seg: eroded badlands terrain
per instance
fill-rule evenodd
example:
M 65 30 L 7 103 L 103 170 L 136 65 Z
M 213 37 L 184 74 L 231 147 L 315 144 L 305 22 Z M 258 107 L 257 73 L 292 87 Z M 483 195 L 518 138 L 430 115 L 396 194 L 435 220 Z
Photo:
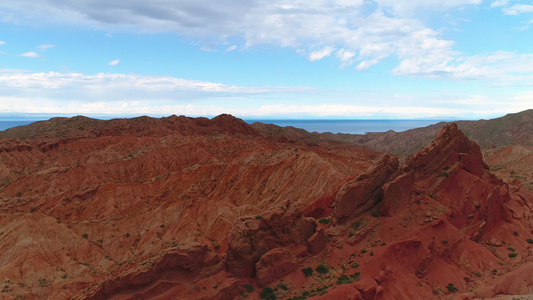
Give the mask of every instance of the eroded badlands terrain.
M 81 117 L 53 119 L 6 131 L 0 139 L 0 278 L 2 299 L 386 299 L 469 299 L 531 294 L 533 285 L 533 193 L 527 184 L 533 164 L 523 159 L 530 154 L 512 147 L 483 150 L 453 124 L 444 125 L 426 146 L 410 156 L 401 157 L 321 137 L 315 140 L 291 138 L 284 134 L 265 134 L 266 126 L 252 126 L 229 115 L 222 115 L 212 119 L 183 117 L 118 119 L 106 121 Z M 522 165 L 511 159 L 513 155 L 523 160 Z

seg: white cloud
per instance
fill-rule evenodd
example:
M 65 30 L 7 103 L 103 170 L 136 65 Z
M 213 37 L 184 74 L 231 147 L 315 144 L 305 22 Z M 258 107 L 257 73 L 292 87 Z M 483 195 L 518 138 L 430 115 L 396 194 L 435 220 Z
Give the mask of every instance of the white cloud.
M 358 92 L 346 94 L 346 91 L 319 90 L 303 87 L 240 86 L 182 79 L 168 76 L 148 76 L 129 74 L 103 74 L 89 75 L 78 73 L 60 73 L 56 72 L 38 73 L 21 70 L 0 70 L 0 113 L 13 112 L 60 114 L 110 115 L 121 116 L 182 114 L 196 116 L 217 115 L 225 112 L 238 116 L 261 117 L 277 116 L 282 117 L 381 117 L 396 118 L 437 117 L 472 117 L 472 111 L 481 116 L 515 112 L 530 108 L 533 91 L 509 95 L 495 95 L 489 90 L 484 94 L 462 95 L 454 95 L 449 92 L 435 92 L 430 95 L 403 95 L 385 94 L 381 91 L 362 95 Z M 508 56 L 505 52 L 477 59 L 484 61 L 491 60 L 497 62 Z M 324 104 L 324 95 L 328 95 L 328 104 Z M 293 99 L 289 104 L 285 99 Z
M 509 0 L 496 0 L 492 2 L 490 7 L 499 7 L 504 6 L 508 4 Z
M 348 53 L 359 54 L 348 59 L 340 54 L 335 56 L 343 68 L 358 61 L 380 61 L 389 56 L 398 57 L 402 60 L 415 58 L 408 55 L 412 50 L 434 45 L 436 49 L 425 48 L 424 52 L 418 51 L 418 55 L 427 53 L 430 57 L 417 59 L 425 60 L 425 64 L 436 70 L 440 64 L 438 58 L 453 55 L 451 42 L 443 40 L 439 34 L 426 26 L 414 17 L 414 12 L 420 9 L 437 11 L 480 4 L 482 0 L 411 0 L 407 1 L 389 0 L 376 0 L 372 2 L 361 0 L 319 0 L 313 1 L 293 0 L 251 1 L 224 0 L 212 2 L 189 0 L 176 1 L 170 0 L 143 1 L 139 0 L 107 2 L 91 0 L 65 1 L 36 0 L 24 4 L 18 1 L 0 1 L 0 19 L 4 8 L 11 12 L 19 12 L 23 17 L 44 22 L 63 22 L 79 24 L 109 32 L 126 29 L 144 32 L 174 32 L 202 42 L 201 49 L 206 51 L 229 50 L 227 43 L 228 39 L 233 37 L 244 40 L 243 48 L 263 44 L 300 49 L 312 62 L 333 54 L 334 49 L 343 49 Z M 433 32 L 424 38 L 418 35 L 427 30 Z M 423 44 L 430 38 L 430 44 Z
M 44 44 L 39 46 L 36 48 L 40 51 L 45 51 L 54 47 L 56 46 L 53 44 Z
M 1 41 L 0 39 L 0 45 L 4 45 L 5 43 L 5 41 Z
M 330 56 L 335 49 L 334 47 L 328 46 L 320 50 L 311 52 L 309 56 L 309 60 L 311 61 L 315 61 L 323 59 L 325 57 Z
M 23 53 L 18 55 L 20 56 L 32 58 L 40 58 L 41 56 L 41 55 L 32 51 L 28 51 L 30 52 Z
M 358 71 L 362 71 L 368 68 L 373 65 L 377 64 L 378 62 L 378 60 L 376 59 L 372 59 L 374 60 L 363 61 L 357 65 L 355 69 Z
M 110 61 L 108 64 L 108 65 L 113 66 L 115 66 L 119 64 L 120 60 L 121 59 L 117 59 Z
M 226 49 L 226 52 L 229 52 L 237 49 L 238 48 L 237 45 L 233 45 L 229 47 Z
M 517 4 L 507 8 L 503 8 L 503 10 L 504 14 L 509 15 L 518 15 L 524 13 L 533 13 L 533 5 L 525 5 Z

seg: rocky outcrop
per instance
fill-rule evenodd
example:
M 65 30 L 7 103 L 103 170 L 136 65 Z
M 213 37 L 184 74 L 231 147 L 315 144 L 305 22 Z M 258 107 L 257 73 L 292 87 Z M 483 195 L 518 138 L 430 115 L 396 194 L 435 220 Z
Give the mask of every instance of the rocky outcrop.
M 484 170 L 488 168 L 482 159 L 482 155 L 479 147 L 475 142 L 471 141 L 460 131 L 454 122 L 445 126 L 437 133 L 433 142 L 410 157 L 402 168 L 404 172 L 408 172 L 412 170 L 416 170 L 415 180 L 420 180 L 425 179 L 448 166 L 459 162 L 461 167 L 467 171 L 477 176 L 481 176 Z
M 352 181 L 348 182 L 341 188 L 336 197 L 334 204 L 333 216 L 337 219 L 340 220 L 365 212 L 376 205 L 381 199 L 381 188 L 391 176 L 398 168 L 399 162 L 397 158 L 388 154 L 384 154 L 381 158 L 374 163 L 371 167 Z
M 391 216 L 399 211 L 407 205 L 411 196 L 413 184 L 414 184 L 415 172 L 409 172 L 398 176 L 398 177 L 391 181 L 387 183 L 383 186 L 383 200 L 380 204 L 380 214 L 384 216 Z
M 228 271 L 236 276 L 241 277 L 245 276 L 250 277 L 256 274 L 255 266 L 264 254 L 273 249 L 293 245 L 304 245 L 307 249 L 307 240 L 315 233 L 316 225 L 315 219 L 311 218 L 302 217 L 300 213 L 287 214 L 281 213 L 275 213 L 268 215 L 239 219 L 229 231 L 227 236 L 228 246 L 226 261 L 226 267 Z
M 183 250 L 177 249 L 169 251 L 158 260 L 142 270 L 131 270 L 115 278 L 106 281 L 101 284 L 98 289 L 85 299 L 108 299 L 126 290 L 134 293 L 138 295 L 148 294 L 153 297 L 160 293 L 164 293 L 166 289 L 171 289 L 178 285 L 185 284 L 198 275 L 203 268 L 217 263 L 217 259 L 213 259 L 206 261 L 207 247 L 204 245 L 198 245 Z M 158 285 L 159 281 L 166 281 L 165 285 Z M 153 285 L 157 285 L 158 289 L 154 289 Z
M 282 248 L 275 248 L 264 254 L 256 264 L 255 268 L 257 281 L 260 286 L 266 286 L 271 283 L 294 271 L 299 268 L 299 265 L 294 254 L 289 250 Z

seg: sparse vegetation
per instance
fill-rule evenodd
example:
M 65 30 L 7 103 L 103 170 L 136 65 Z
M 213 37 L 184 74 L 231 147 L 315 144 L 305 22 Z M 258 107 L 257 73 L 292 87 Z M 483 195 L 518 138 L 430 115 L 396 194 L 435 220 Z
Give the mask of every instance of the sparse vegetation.
M 88 234 L 87 233 L 83 233 L 82 236 L 82 238 L 87 239 L 88 239 Z
M 313 275 L 313 269 L 310 267 L 306 267 L 308 268 L 302 268 L 302 273 L 303 273 L 305 277 L 309 277 Z
M 343 274 L 337 279 L 336 283 L 337 285 L 348 284 L 353 282 L 353 280 L 349 279 L 351 278 L 344 274 Z
M 453 283 L 449 283 L 446 287 L 446 288 L 450 293 L 453 292 L 458 291 L 458 290 L 454 285 Z
M 254 287 L 253 286 L 249 284 L 245 284 L 244 286 L 245 290 L 249 293 L 252 293 L 254 291 Z
M 260 220 L 263 218 L 261 215 L 256 215 L 255 219 Z
M 316 267 L 315 271 L 321 274 L 327 274 L 329 272 L 329 268 L 326 264 L 322 263 L 320 264 Z
M 320 220 L 319 218 L 319 223 L 324 224 L 328 224 L 330 223 L 330 219 L 328 218 L 321 218 Z
M 528 239 L 525 241 L 529 244 L 533 244 L 533 239 Z
M 508 255 L 510 258 L 514 258 L 518 256 L 518 253 L 512 252 L 513 253 L 509 253 Z
M 269 287 L 265 287 L 260 293 L 260 295 L 261 299 L 270 300 L 275 300 L 276 298 L 275 290 Z

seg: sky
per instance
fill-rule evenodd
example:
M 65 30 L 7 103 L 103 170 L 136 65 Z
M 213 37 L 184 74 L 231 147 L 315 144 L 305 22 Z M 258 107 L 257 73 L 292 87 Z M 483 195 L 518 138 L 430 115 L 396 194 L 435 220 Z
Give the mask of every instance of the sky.
M 335 118 L 350 119 L 476 119 L 497 117 L 533 108 L 533 1 L 505 0 L 292 0 L 220 0 L 216 1 L 196 0 L 1 0 L 0 5 L 0 117 L 72 116 L 115 117 L 187 115 L 209 117 L 224 113 L 244 118 L 267 119 Z

